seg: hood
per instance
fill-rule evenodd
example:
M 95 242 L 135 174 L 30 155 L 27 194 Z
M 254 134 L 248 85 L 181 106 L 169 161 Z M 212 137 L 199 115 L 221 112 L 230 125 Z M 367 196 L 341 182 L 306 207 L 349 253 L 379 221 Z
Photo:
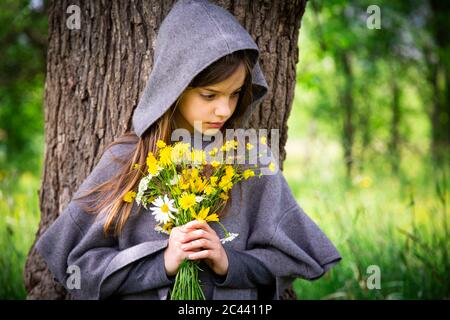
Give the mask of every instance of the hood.
M 252 83 L 253 99 L 244 113 L 242 126 L 246 125 L 252 113 L 267 93 L 268 86 L 259 64 L 259 49 L 250 35 L 230 12 L 205 0 L 179 0 L 173 7 L 165 18 L 160 26 L 156 40 L 154 55 L 154 63 L 145 87 L 138 104 L 133 114 L 132 123 L 134 131 L 140 138 L 148 128 L 166 112 L 182 93 L 195 76 L 212 63 L 224 56 L 238 50 L 248 49 L 254 52 L 254 66 L 252 72 L 253 79 Z

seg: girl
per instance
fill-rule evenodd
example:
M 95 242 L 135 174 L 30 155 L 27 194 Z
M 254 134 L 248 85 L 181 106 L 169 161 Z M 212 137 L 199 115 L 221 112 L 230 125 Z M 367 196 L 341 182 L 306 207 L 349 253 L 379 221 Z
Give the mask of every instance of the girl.
M 172 229 L 170 235 L 156 232 L 154 228 L 156 223 L 149 211 L 122 200 L 129 190 L 136 190 L 141 176 L 140 171 L 131 169 L 136 162 L 146 171 L 146 158 L 149 151 L 156 152 L 156 143 L 159 139 L 172 144 L 171 136 L 177 128 L 209 135 L 223 134 L 226 128 L 243 128 L 267 92 L 268 87 L 258 62 L 259 49 L 249 34 L 229 12 L 206 1 L 182 0 L 177 2 L 161 24 L 156 41 L 153 69 L 132 119 L 133 129 L 108 146 L 99 162 L 77 191 L 67 207 L 37 242 L 36 247 L 45 260 L 54 277 L 77 299 L 168 299 L 180 263 L 185 259 L 200 260 L 200 281 L 207 299 L 278 299 L 296 277 L 312 280 L 320 277 L 342 258 L 332 243 L 296 202 L 281 172 L 243 181 L 229 191 L 227 206 L 220 214 L 222 223 L 228 230 L 240 234 L 234 241 L 224 243 L 220 241 L 221 229 L 215 224 L 193 222 Z

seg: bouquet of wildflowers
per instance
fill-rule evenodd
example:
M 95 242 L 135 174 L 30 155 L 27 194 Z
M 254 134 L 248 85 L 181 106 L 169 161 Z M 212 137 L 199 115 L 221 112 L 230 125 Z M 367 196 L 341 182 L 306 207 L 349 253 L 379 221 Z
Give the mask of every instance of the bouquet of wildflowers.
M 222 243 L 233 240 L 238 234 L 229 232 L 220 222 L 218 213 L 223 209 L 228 198 L 228 193 L 236 183 L 243 179 L 248 179 L 255 176 L 255 171 L 238 164 L 226 164 L 218 155 L 232 148 L 237 149 L 238 142 L 234 140 L 227 141 L 220 149 L 214 147 L 209 153 L 208 161 L 204 150 L 192 149 L 190 143 L 178 142 L 172 145 L 167 145 L 164 141 L 158 140 L 156 155 L 149 151 L 146 161 L 145 173 L 141 169 L 138 163 L 132 168 L 140 171 L 143 176 L 140 181 L 138 191 L 128 191 L 123 200 L 129 202 L 135 201 L 146 208 L 151 204 L 150 210 L 158 223 L 154 230 L 170 235 L 171 228 L 183 225 L 195 219 L 204 222 L 214 222 L 219 224 L 224 232 L 224 236 L 221 240 Z M 179 266 L 171 296 L 171 300 L 204 300 L 205 296 L 198 280 L 199 262 L 186 259 Z M 245 149 L 250 150 L 253 146 L 248 142 Z

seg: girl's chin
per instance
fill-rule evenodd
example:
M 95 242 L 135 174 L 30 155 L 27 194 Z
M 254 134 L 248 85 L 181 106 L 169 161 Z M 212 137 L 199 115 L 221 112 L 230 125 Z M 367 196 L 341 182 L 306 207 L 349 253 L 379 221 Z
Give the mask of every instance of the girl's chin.
M 206 128 L 202 130 L 202 133 L 205 135 L 213 135 L 217 134 L 217 132 L 221 129 L 219 128 Z

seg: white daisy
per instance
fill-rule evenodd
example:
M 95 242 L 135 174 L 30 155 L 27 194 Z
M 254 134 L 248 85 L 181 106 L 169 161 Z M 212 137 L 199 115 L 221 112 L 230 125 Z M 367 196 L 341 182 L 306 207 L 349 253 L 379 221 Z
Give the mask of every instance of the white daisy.
M 178 183 L 179 179 L 179 175 L 178 174 L 174 176 L 169 182 L 170 185 L 174 185 Z
M 202 196 L 196 196 L 195 199 L 196 202 L 199 203 L 205 198 Z
M 178 210 L 173 206 L 174 200 L 169 200 L 169 199 L 166 194 L 165 196 L 164 194 L 164 198 L 159 197 L 151 203 L 156 206 L 149 209 L 153 211 L 151 215 L 155 215 L 155 219 L 160 223 L 164 223 L 164 224 L 170 221 L 170 219 L 175 219 L 175 218 L 172 213 L 176 213 Z
M 238 233 L 229 233 L 226 238 L 220 239 L 220 240 L 222 244 L 223 244 L 230 241 L 234 240 L 238 235 Z
M 139 204 L 141 204 L 144 193 L 148 188 L 148 185 L 151 180 L 153 176 L 152 175 L 148 175 L 141 179 L 141 180 L 138 187 L 138 192 L 136 196 L 135 201 Z M 146 209 L 145 203 L 144 206 Z
M 156 225 L 154 229 L 155 231 L 169 235 L 169 232 L 164 229 L 159 225 Z
M 143 193 L 145 191 L 148 189 L 148 185 L 151 180 L 153 176 L 152 175 L 148 175 L 141 179 L 141 180 L 139 184 L 138 191 Z

